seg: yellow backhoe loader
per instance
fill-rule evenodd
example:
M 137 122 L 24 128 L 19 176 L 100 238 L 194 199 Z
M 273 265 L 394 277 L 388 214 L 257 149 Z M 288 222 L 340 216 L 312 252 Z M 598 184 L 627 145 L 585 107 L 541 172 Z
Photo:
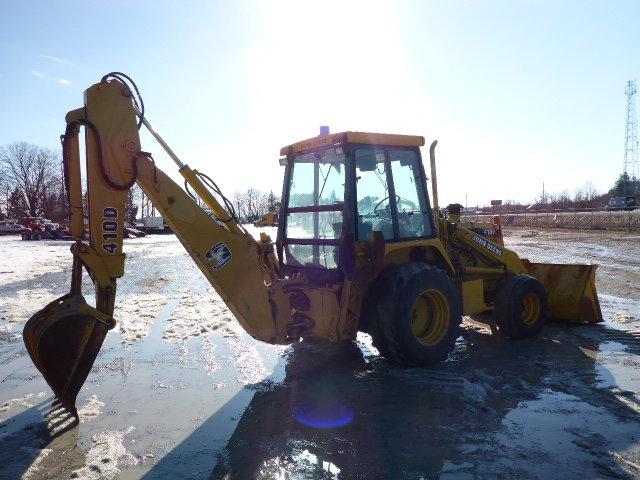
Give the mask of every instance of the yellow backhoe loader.
M 498 331 L 513 340 L 537 335 L 548 317 L 571 322 L 598 322 L 602 317 L 595 288 L 595 266 L 536 264 L 522 259 L 489 235 L 482 235 L 474 225 L 461 222 L 458 208 L 450 206 L 446 217 L 438 212 L 434 141 L 430 149 L 433 208 L 430 204 L 420 148 L 425 144 L 422 136 L 351 132 L 325 134 L 283 147 L 280 153 L 285 178 L 275 244 L 264 232 L 256 241 L 237 220 L 233 207 L 210 177 L 183 164 L 148 122 L 137 87 L 128 76 L 114 71 L 86 90 L 84 106 L 66 114 L 66 131 L 62 138 L 65 180 L 70 206 L 73 266 L 70 292 L 35 314 L 24 326 L 24 340 L 30 356 L 64 407 L 76 414 L 75 401 L 109 329 L 115 325 L 114 306 L 117 279 L 124 274 L 123 232 L 126 192 L 137 182 L 245 330 L 255 339 L 274 344 L 287 344 L 303 338 L 320 337 L 334 342 L 354 339 L 358 331 L 369 332 L 380 352 L 392 362 L 409 366 L 425 366 L 444 359 L 454 347 L 463 315 L 488 312 Z M 141 148 L 138 130 L 144 125 L 176 164 L 186 184 L 184 189 L 154 165 L 152 156 Z M 84 229 L 79 139 L 80 126 L 85 131 L 89 229 L 89 242 L 83 240 Z M 81 274 L 86 269 L 95 285 L 96 308 L 87 305 L 81 293 Z

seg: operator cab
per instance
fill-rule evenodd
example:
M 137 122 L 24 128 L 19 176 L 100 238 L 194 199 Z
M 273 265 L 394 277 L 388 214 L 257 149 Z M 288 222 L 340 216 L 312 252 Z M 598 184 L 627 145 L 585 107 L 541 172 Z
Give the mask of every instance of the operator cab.
M 362 241 L 370 241 L 374 232 L 380 232 L 386 243 L 435 237 L 435 231 L 419 147 L 424 145 L 424 138 L 420 136 L 394 135 L 357 132 L 344 132 L 319 136 L 282 148 L 281 164 L 286 166 L 277 246 L 281 267 L 298 271 L 305 268 L 338 269 L 340 265 L 340 248 L 346 238 Z

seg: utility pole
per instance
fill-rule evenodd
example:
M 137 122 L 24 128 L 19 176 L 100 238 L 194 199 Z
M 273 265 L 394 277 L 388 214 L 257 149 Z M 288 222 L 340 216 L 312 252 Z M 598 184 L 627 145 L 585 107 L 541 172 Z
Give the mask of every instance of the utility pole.
M 632 194 L 636 194 L 635 188 L 638 178 L 639 171 L 638 164 L 638 147 L 637 124 L 635 105 L 636 84 L 635 80 L 629 80 L 626 85 L 625 91 L 627 99 L 626 108 L 624 166 L 623 170 L 625 178 L 623 189 L 623 195 Z M 634 186 L 632 191 L 627 192 L 627 180 L 630 180 Z

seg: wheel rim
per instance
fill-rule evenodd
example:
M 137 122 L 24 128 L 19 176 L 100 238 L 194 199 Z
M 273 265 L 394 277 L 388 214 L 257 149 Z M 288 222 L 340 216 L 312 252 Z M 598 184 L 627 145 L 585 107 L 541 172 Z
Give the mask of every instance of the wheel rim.
M 449 326 L 450 318 L 450 311 L 449 304 L 445 295 L 438 290 L 430 289 L 422 292 L 415 301 L 412 310 L 411 326 L 414 335 L 421 343 L 427 346 L 433 346 L 439 343 L 446 334 Z
M 540 304 L 540 300 L 535 293 L 529 293 L 523 298 L 522 311 L 521 317 L 523 322 L 527 325 L 532 325 L 537 322 L 539 317 L 541 308 Z

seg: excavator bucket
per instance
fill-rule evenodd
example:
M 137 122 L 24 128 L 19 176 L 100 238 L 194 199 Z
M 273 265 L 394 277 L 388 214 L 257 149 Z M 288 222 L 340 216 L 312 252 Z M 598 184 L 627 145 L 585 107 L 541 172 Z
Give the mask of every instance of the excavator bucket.
M 603 320 L 602 314 L 595 286 L 595 273 L 598 265 L 572 264 L 553 264 L 524 262 L 529 274 L 539 280 L 543 285 L 549 296 L 549 315 L 550 319 L 580 323 L 597 323 Z
M 45 379 L 62 405 L 77 418 L 77 412 L 75 405 L 76 397 L 91 369 L 109 329 L 115 327 L 115 321 L 110 317 L 88 305 L 81 294 L 68 294 L 55 300 L 30 318 L 26 323 L 23 332 L 23 338 L 28 352 L 33 362 Z

